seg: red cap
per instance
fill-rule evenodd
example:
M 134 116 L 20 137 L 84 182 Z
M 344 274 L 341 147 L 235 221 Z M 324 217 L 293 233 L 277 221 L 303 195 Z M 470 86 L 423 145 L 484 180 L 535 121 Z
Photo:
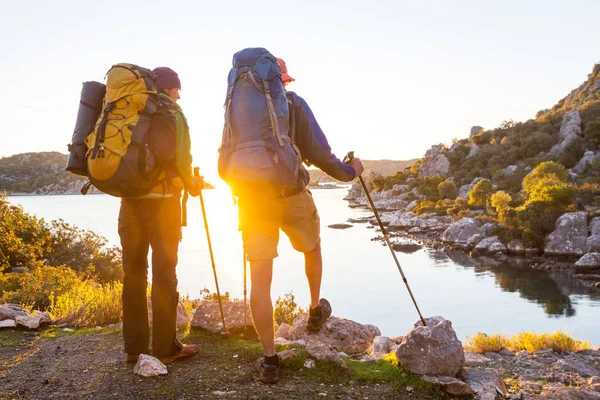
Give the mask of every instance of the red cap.
M 287 71 L 286 62 L 282 59 L 277 57 L 277 60 L 282 73 L 282 79 L 283 83 L 292 82 L 296 80 L 290 76 Z

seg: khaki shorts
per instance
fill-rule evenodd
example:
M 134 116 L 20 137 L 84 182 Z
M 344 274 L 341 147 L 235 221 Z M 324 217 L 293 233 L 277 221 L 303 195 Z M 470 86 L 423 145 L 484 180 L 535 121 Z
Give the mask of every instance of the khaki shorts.
M 311 193 L 305 188 L 301 193 L 290 197 L 274 199 L 254 199 L 250 197 L 240 197 L 238 204 L 239 210 L 239 225 L 249 261 L 254 261 L 272 259 L 278 256 L 277 249 L 280 228 L 288 237 L 292 245 L 297 251 L 305 253 L 315 249 L 320 240 L 320 219 Z

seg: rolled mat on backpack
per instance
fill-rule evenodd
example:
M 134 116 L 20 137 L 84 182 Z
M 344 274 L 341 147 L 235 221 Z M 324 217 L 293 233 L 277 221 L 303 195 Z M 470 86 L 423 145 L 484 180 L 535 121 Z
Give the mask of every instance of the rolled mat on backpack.
M 77 175 L 87 176 L 86 157 L 87 147 L 85 143 L 85 139 L 90 132 L 94 130 L 95 125 L 102 110 L 103 101 L 106 91 L 106 86 L 101 83 L 93 81 L 89 81 L 83 83 L 75 127 L 72 137 L 71 144 L 68 145 L 69 151 L 69 155 L 66 167 L 67 171 Z

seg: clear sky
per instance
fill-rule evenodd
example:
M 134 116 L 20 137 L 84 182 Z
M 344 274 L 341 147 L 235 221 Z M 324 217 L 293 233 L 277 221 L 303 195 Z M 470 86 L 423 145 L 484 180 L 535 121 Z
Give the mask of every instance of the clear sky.
M 598 44 L 600 0 L 542 1 L 404 1 L 400 0 L 275 2 L 271 1 L 90 1 L 0 0 L 0 135 L 0 157 L 30 151 L 65 151 L 74 126 L 82 81 L 101 80 L 113 63 L 128 62 L 148 67 L 169 66 L 178 72 L 182 81 L 181 104 L 191 127 L 194 161 L 209 176 L 214 176 L 223 123 L 223 103 L 232 54 L 245 47 L 264 47 L 287 61 L 289 74 L 298 80 L 290 87 L 308 101 L 338 157 L 353 149 L 359 157 L 367 159 L 405 159 L 421 157 L 431 145 L 466 137 L 473 124 L 492 129 L 508 118 L 519 122 L 534 117 L 538 110 L 550 107 L 584 81 L 600 57 Z

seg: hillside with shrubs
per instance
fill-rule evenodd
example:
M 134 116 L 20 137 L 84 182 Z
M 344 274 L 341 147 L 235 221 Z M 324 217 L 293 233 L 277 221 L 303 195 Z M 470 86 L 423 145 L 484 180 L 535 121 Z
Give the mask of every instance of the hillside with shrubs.
M 524 122 L 506 121 L 492 130 L 474 125 L 468 138 L 454 139 L 450 145 L 435 145 L 421 158 L 408 167 L 393 174 L 372 174 L 369 178 L 370 189 L 381 198 L 397 198 L 410 203 L 408 209 L 419 215 L 430 213 L 440 216 L 451 216 L 455 221 L 471 215 L 482 223 L 494 223 L 494 232 L 504 244 L 515 239 L 522 240 L 527 248 L 543 249 L 548 234 L 554 231 L 557 219 L 567 212 L 586 211 L 590 219 L 600 212 L 600 64 L 596 64 L 585 82 L 551 108 L 537 113 L 536 117 Z

